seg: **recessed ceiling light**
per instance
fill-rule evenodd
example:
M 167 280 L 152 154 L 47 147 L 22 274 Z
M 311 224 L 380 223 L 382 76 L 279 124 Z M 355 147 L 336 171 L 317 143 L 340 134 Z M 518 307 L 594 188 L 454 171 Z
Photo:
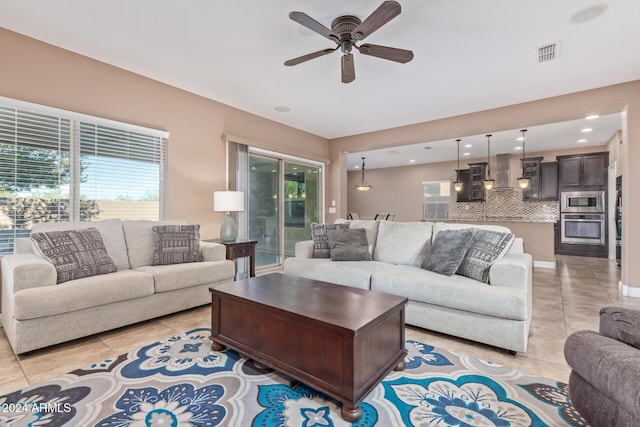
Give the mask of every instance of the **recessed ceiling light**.
M 576 24 L 581 24 L 592 20 L 598 17 L 604 13 L 609 7 L 605 4 L 598 4 L 584 9 L 580 11 L 575 14 L 570 18 L 570 22 Z
M 583 133 L 593 132 L 592 131 L 593 129 L 591 128 L 584 128 L 580 131 Z
M 289 112 L 291 109 L 289 107 L 285 106 L 276 106 L 275 109 L 278 112 Z
M 591 115 L 589 115 L 585 117 L 585 119 L 590 120 L 591 120 L 595 119 L 599 117 L 599 115 L 595 114 Z
M 467 148 L 471 148 L 472 146 L 472 144 L 465 144 L 464 147 Z
M 580 139 L 576 142 L 579 143 L 583 143 L 587 142 L 587 139 Z
M 357 165 L 356 164 L 355 169 L 359 169 L 360 167 L 361 166 Z
M 414 163 L 417 161 L 415 159 L 411 159 L 410 158 L 409 163 Z
M 466 152 L 462 154 L 464 155 L 462 156 L 468 156 L 472 153 Z
M 516 149 L 514 150 L 522 150 L 522 146 L 518 146 L 514 148 Z
M 518 141 L 522 141 L 525 139 L 523 137 L 519 137 L 515 140 Z

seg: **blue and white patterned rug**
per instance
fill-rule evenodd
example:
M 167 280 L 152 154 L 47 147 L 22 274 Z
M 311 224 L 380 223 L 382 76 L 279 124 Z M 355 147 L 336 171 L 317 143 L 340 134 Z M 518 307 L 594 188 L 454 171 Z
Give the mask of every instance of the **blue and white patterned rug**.
M 234 351 L 215 352 L 210 350 L 209 329 L 202 328 L 146 346 L 112 360 L 107 360 L 10 394 L 0 397 L 0 426 L 98 426 L 102 427 L 185 426 L 335 427 L 350 425 L 340 418 L 340 404 L 301 384 L 241 357 Z M 454 353 L 412 340 L 407 340 L 406 371 L 390 373 L 362 403 L 363 417 L 354 426 L 362 427 L 419 426 L 582 426 L 586 424 L 569 402 L 566 384 Z

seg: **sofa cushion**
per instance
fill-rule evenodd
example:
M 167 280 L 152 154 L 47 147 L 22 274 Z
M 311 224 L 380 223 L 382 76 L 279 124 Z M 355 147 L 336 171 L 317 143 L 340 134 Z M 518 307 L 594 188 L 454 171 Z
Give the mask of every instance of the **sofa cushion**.
M 124 269 L 129 269 L 129 261 L 127 253 L 127 247 L 124 235 L 122 222 L 118 219 L 110 219 L 112 220 L 90 221 L 70 221 L 39 223 L 33 225 L 32 232 L 42 232 L 68 230 L 74 230 L 90 228 L 96 228 L 100 233 L 107 252 L 119 270 Z
M 313 254 L 313 258 L 330 258 L 330 251 L 329 242 L 327 234 L 327 230 L 344 230 L 349 229 L 349 222 L 338 224 L 325 224 L 311 223 L 311 236 L 314 243 Z
M 376 272 L 385 270 L 391 268 L 391 264 L 373 261 L 352 261 L 334 262 L 329 259 L 297 258 L 286 258 L 284 265 L 284 273 L 301 277 L 364 289 L 370 289 L 371 275 Z
M 152 227 L 154 242 L 154 249 L 152 265 L 164 265 L 197 262 L 202 261 L 202 256 L 200 250 L 200 244 L 199 225 L 158 225 Z
M 484 283 L 488 283 L 490 266 L 505 254 L 508 250 L 513 241 L 514 237 L 511 233 L 502 233 L 489 230 L 479 229 L 474 228 L 472 236 L 460 265 L 458 269 L 457 274 L 477 280 Z
M 136 268 L 135 271 L 143 272 L 153 276 L 155 292 L 166 292 L 207 284 L 212 284 L 220 281 L 232 279 L 235 273 L 235 267 L 232 261 L 224 260 L 222 261 L 206 261 L 194 263 L 186 263 L 171 265 L 145 266 Z
M 154 246 L 154 242 L 152 228 L 155 225 L 184 225 L 184 221 L 170 220 L 159 221 L 143 220 L 122 220 L 122 226 L 124 233 L 130 268 L 135 268 L 143 266 L 150 266 L 153 260 Z
M 111 274 L 88 277 L 70 281 L 57 285 L 25 289 L 15 293 L 14 308 L 14 315 L 17 320 L 24 320 L 38 318 L 70 312 L 151 295 L 154 294 L 153 277 L 146 273 L 129 270 L 121 270 Z
M 444 275 L 450 276 L 456 273 L 463 260 L 469 243 L 473 235 L 473 229 L 463 229 L 459 230 L 442 230 L 436 237 L 431 248 L 431 252 L 420 268 Z
M 432 228 L 432 223 L 428 222 L 405 222 L 381 221 L 379 226 L 376 245 L 373 255 L 374 260 L 388 263 L 397 264 L 420 266 L 429 252 Z
M 363 229 L 365 230 L 369 247 L 369 253 L 373 255 L 375 248 L 380 221 L 372 220 L 347 220 L 340 218 L 336 219 L 335 223 L 350 223 L 349 229 Z
M 95 228 L 86 229 L 40 232 L 31 233 L 30 237 L 34 243 L 38 253 L 53 264 L 57 273 L 56 281 L 58 284 L 76 279 L 115 272 L 117 268 L 107 253 L 99 231 Z
M 365 229 L 348 229 L 346 230 L 331 230 L 327 231 L 330 248 L 330 259 L 333 261 L 371 261 L 371 255 L 369 252 Z
M 397 265 L 392 268 L 376 272 L 372 275 L 371 288 L 373 290 L 406 297 L 410 300 L 500 318 L 516 320 L 524 320 L 528 319 L 527 308 L 527 292 L 518 289 L 484 284 L 469 278 L 457 275 L 447 276 L 414 267 Z

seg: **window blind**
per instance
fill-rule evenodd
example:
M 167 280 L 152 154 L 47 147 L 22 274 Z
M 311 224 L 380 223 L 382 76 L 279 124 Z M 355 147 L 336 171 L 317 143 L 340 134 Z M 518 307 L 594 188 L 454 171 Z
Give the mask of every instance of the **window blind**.
M 128 219 L 164 219 L 167 134 L 163 132 L 108 120 L 27 103 L 0 98 L 0 255 L 12 252 L 15 238 L 28 236 L 32 226 L 39 222 L 74 220 L 97 220 L 113 218 Z

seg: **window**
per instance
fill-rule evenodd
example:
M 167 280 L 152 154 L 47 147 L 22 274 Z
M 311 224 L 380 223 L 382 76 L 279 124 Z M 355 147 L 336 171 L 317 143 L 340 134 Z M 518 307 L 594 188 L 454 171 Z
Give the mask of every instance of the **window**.
M 34 223 L 70 220 L 97 220 L 113 218 L 134 219 L 164 219 L 164 183 L 167 133 L 159 131 L 8 99 L 0 97 L 0 254 L 12 253 L 15 238 L 28 236 Z
M 423 216 L 425 220 L 441 219 L 445 219 L 449 217 L 450 196 L 450 181 L 446 180 L 447 181 L 437 181 L 423 182 L 424 190 Z

